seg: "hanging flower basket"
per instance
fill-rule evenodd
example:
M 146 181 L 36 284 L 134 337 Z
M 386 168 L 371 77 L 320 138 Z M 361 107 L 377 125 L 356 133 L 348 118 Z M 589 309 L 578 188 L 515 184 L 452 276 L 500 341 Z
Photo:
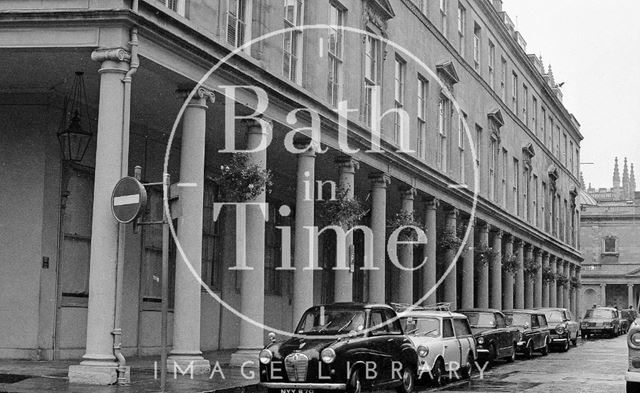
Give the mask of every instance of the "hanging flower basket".
M 488 265 L 489 261 L 494 257 L 496 253 L 494 253 L 491 247 L 489 247 L 487 243 L 482 243 L 474 248 L 474 263 L 475 267 L 479 270 L 483 268 Z
M 505 254 L 502 259 L 502 270 L 512 275 L 514 275 L 520 266 L 515 255 L 511 254 Z
M 223 201 L 228 202 L 244 202 L 255 199 L 259 195 L 266 191 L 270 193 L 270 188 L 273 184 L 271 171 L 262 168 L 258 165 L 250 162 L 248 154 L 244 153 L 234 153 L 229 163 L 220 167 L 221 174 L 215 180 L 219 186 Z
M 582 285 L 581 283 L 576 276 L 572 276 L 570 279 L 570 287 L 574 289 L 577 289 L 581 287 Z
M 536 262 L 534 258 L 529 258 L 524 261 L 523 267 L 525 278 L 530 281 L 535 281 L 536 277 L 537 274 L 541 267 L 541 265 L 537 263 Z
M 416 220 L 414 212 L 402 210 L 403 211 L 398 212 L 392 217 L 387 221 L 387 225 L 392 232 L 396 230 L 401 227 L 414 226 L 419 228 L 426 232 L 424 224 Z M 398 240 L 403 241 L 418 241 L 418 236 L 415 230 L 409 228 L 405 228 L 399 233 Z
M 556 285 L 559 287 L 568 287 L 569 283 L 569 278 L 563 274 L 557 273 L 556 276 Z
M 356 197 L 348 198 L 348 189 L 341 187 L 336 190 L 336 199 L 322 201 L 318 204 L 317 211 L 319 221 L 326 226 L 330 225 L 341 226 L 345 231 L 350 229 L 357 225 L 360 221 L 367 213 L 364 204 Z
M 460 247 L 462 243 L 462 239 L 458 235 L 456 230 L 446 229 L 442 234 L 438 241 L 438 247 L 443 251 L 456 250 Z
M 542 272 L 542 276 L 543 282 L 547 283 L 551 283 L 555 281 L 556 277 L 551 268 L 547 266 L 543 268 Z

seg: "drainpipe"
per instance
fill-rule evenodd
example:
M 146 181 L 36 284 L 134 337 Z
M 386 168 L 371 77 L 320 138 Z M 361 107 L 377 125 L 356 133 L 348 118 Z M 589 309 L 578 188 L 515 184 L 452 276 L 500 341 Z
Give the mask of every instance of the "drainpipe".
M 114 327 L 112 331 L 113 339 L 113 351 L 118 363 L 118 377 L 117 381 L 119 385 L 129 384 L 130 380 L 129 367 L 126 366 L 126 360 L 121 350 L 122 344 L 122 333 L 121 322 L 124 274 L 124 262 L 126 227 L 120 223 L 119 231 L 118 250 L 118 254 L 116 270 L 116 294 L 114 314 Z M 129 136 L 130 126 L 131 84 L 133 74 L 137 71 L 139 65 L 138 52 L 138 31 L 137 27 L 132 27 L 130 34 L 131 60 L 129 69 L 122 80 L 124 87 L 124 95 L 123 100 L 124 104 L 123 113 L 123 133 L 122 138 L 123 142 L 121 162 L 123 164 L 121 168 L 121 176 L 124 177 L 128 175 Z M 137 14 L 138 6 L 138 0 L 133 0 L 132 5 L 132 11 Z

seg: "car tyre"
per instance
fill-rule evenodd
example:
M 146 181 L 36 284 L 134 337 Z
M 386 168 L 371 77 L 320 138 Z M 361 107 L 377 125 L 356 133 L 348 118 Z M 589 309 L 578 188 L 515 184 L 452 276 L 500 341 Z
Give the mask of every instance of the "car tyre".
M 561 346 L 561 351 L 563 352 L 567 352 L 569 350 L 570 346 L 570 340 L 568 336 L 564 343 L 562 347 Z
M 587 333 L 583 331 L 582 333 L 581 331 L 581 337 L 583 340 L 588 338 L 588 334 Z
M 444 363 L 442 359 L 438 359 L 434 365 L 433 369 L 431 371 L 431 384 L 434 386 L 438 387 L 443 385 L 444 383 L 444 376 L 445 372 Z
M 516 358 L 517 347 L 517 343 L 514 343 L 512 348 L 512 352 L 511 356 L 506 359 L 508 363 L 514 362 Z
M 467 357 L 467 362 L 465 366 L 462 370 L 462 377 L 465 379 L 470 379 L 472 375 L 473 372 L 474 362 L 475 361 L 472 353 L 469 353 Z
M 577 346 L 577 343 L 578 335 L 576 331 L 576 337 L 572 339 L 571 338 L 571 343 L 573 346 Z
M 628 381 L 626 383 L 626 392 L 629 393 L 635 393 L 640 392 L 640 383 L 636 382 Z
M 362 393 L 363 389 L 363 386 L 361 372 L 360 368 L 356 368 L 352 373 L 349 379 L 347 386 L 346 392 L 349 393 Z
M 412 369 L 408 367 L 403 367 L 401 374 L 401 384 L 396 390 L 397 393 L 412 393 L 415 384 L 414 373 Z
M 489 354 L 488 358 L 487 363 L 489 363 L 489 366 L 493 366 L 498 358 L 497 348 L 496 348 L 495 344 L 491 344 L 489 348 Z

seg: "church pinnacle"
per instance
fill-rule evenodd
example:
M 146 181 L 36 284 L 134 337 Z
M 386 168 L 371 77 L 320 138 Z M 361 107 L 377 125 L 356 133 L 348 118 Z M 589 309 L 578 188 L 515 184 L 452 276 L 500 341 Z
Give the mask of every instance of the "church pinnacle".
M 614 171 L 613 176 L 613 191 L 616 192 L 620 189 L 620 177 L 619 170 L 618 159 L 619 158 L 615 157 Z

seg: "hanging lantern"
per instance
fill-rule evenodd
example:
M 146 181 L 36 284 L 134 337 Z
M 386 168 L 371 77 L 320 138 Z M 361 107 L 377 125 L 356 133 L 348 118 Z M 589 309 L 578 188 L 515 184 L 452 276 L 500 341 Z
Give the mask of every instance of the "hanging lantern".
M 77 71 L 71 88 L 64 100 L 62 117 L 57 135 L 60 144 L 62 159 L 66 161 L 77 162 L 82 161 L 93 136 L 91 121 L 89 114 L 86 93 L 83 76 L 83 72 Z

